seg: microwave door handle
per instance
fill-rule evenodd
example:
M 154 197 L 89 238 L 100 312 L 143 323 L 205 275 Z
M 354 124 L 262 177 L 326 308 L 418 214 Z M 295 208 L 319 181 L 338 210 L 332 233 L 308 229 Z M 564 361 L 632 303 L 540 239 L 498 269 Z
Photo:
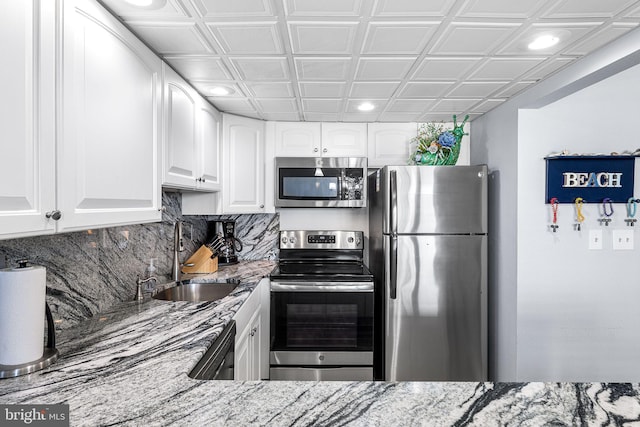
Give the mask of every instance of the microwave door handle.
M 389 267 L 389 279 L 390 299 L 396 299 L 397 281 L 397 172 L 394 170 L 390 170 L 390 208 L 389 212 L 390 230 Z

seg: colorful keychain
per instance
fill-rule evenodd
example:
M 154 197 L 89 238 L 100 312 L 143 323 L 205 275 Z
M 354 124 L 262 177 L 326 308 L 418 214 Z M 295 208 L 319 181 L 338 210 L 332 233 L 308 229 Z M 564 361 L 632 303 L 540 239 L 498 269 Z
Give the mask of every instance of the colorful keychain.
M 629 198 L 626 206 L 627 208 L 627 219 L 623 220 L 627 223 L 627 226 L 634 226 L 635 222 L 637 221 L 635 218 L 636 213 L 637 209 L 637 203 L 640 202 L 640 199 L 635 199 L 633 197 Z
M 580 232 L 581 228 L 581 224 L 585 221 L 585 217 L 582 212 L 583 205 L 584 201 L 584 199 L 580 197 L 577 197 L 574 202 L 575 203 L 576 219 L 575 230 Z
M 614 212 L 613 208 L 612 199 L 608 198 L 604 198 L 602 202 L 602 204 L 603 216 L 597 220 L 601 223 L 601 226 L 603 222 L 607 227 L 610 224 L 608 223 L 612 221 L 612 216 Z M 606 208 L 608 207 L 609 209 Z
M 555 197 L 554 197 L 550 199 L 550 202 L 553 216 L 552 221 L 552 225 L 551 223 L 550 227 L 555 234 L 556 230 L 560 227 L 557 225 L 558 213 L 558 209 L 559 203 L 557 198 Z

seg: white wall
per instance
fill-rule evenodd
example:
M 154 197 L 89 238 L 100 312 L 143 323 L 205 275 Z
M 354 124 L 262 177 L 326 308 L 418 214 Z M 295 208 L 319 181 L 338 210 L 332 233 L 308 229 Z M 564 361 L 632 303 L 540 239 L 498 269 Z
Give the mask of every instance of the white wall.
M 517 379 L 527 381 L 640 381 L 638 365 L 640 358 L 640 311 L 636 309 L 640 296 L 640 248 L 630 251 L 612 250 L 612 230 L 628 228 L 624 222 L 626 213 L 624 204 L 614 204 L 613 222 L 605 228 L 598 223 L 598 205 L 586 204 L 583 212 L 586 218 L 581 232 L 574 231 L 575 211 L 572 204 L 560 204 L 558 214 L 560 227 L 557 233 L 548 232 L 551 214 L 550 206 L 545 203 L 545 155 L 565 149 L 575 153 L 609 153 L 613 151 L 635 150 L 640 144 L 636 139 L 640 114 L 640 66 L 636 66 L 543 108 L 535 110 L 521 110 L 519 118 L 518 187 L 517 281 L 518 285 Z M 588 250 L 588 235 L 590 228 L 603 230 L 603 251 Z
M 529 194 L 520 194 L 528 190 L 527 184 L 521 188 L 519 180 L 523 179 L 527 169 L 540 162 L 542 157 L 552 151 L 564 148 L 564 144 L 532 157 L 529 145 L 546 144 L 534 137 L 537 130 L 530 125 L 526 133 L 534 136 L 525 143 L 519 139 L 525 131 L 519 131 L 518 120 L 520 110 L 524 108 L 541 108 L 640 63 L 640 29 L 637 29 L 582 59 L 503 104 L 472 122 L 473 132 L 473 143 L 471 147 L 471 163 L 487 163 L 491 172 L 490 189 L 490 318 L 490 378 L 497 381 L 512 381 L 519 380 L 518 366 L 525 366 L 529 356 L 518 353 L 519 336 L 517 326 L 520 319 L 518 302 L 531 296 L 526 292 L 535 291 L 533 287 L 520 288 L 522 276 L 518 271 L 528 259 L 519 252 L 523 246 L 517 244 L 520 227 L 533 227 L 533 222 L 518 223 L 518 218 L 522 213 L 518 200 L 527 200 Z M 598 99 L 590 97 L 586 104 L 592 104 L 594 109 L 609 109 L 617 115 L 619 120 L 633 120 L 628 108 L 619 104 L 602 104 L 608 98 Z M 585 120 L 576 115 L 572 115 L 560 125 L 575 134 L 576 128 L 584 128 L 584 136 L 599 126 L 599 122 Z M 538 256 L 530 261 L 537 265 L 536 275 L 542 275 L 546 258 Z M 524 313 L 526 319 L 543 324 L 548 320 L 542 315 Z M 571 317 L 573 308 L 580 304 L 578 294 L 577 301 L 570 306 L 565 315 Z M 593 333 L 598 329 L 584 324 L 583 334 Z M 602 139 L 600 143 L 609 148 L 612 140 Z M 619 144 L 614 141 L 614 146 L 604 151 L 620 150 Z M 544 204 L 534 199 L 533 204 Z M 628 102 L 634 102 L 629 95 Z M 534 177 L 536 181 L 544 178 Z M 579 137 L 573 136 L 575 142 Z

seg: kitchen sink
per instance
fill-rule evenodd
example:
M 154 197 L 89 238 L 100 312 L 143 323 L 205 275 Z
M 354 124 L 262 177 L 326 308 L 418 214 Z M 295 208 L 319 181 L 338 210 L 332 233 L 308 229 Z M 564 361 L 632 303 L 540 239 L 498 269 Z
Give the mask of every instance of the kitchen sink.
M 202 282 L 196 282 L 192 281 L 184 282 L 174 287 L 167 288 L 152 296 L 154 299 L 170 301 L 183 301 L 198 302 L 213 301 L 221 299 L 228 295 L 238 286 L 240 280 L 232 279 L 225 279 L 227 280 L 212 282 L 208 281 Z

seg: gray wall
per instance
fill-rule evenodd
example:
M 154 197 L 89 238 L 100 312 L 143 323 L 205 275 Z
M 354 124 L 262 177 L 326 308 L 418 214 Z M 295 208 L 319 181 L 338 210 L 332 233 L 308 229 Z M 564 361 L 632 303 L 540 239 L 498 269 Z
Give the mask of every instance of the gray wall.
M 525 379 L 518 374 L 518 362 L 521 356 L 518 352 L 518 323 L 520 319 L 519 307 L 522 277 L 518 271 L 518 265 L 531 262 L 540 264 L 544 259 L 528 259 L 518 251 L 522 248 L 518 240 L 519 230 L 531 224 L 517 220 L 523 215 L 518 208 L 521 200 L 528 202 L 530 195 L 526 193 L 530 188 L 521 185 L 522 176 L 528 165 L 541 162 L 540 154 L 524 150 L 519 122 L 522 109 L 534 109 L 546 106 L 640 63 L 640 32 L 638 28 L 536 85 L 472 122 L 471 163 L 487 163 L 491 172 L 490 271 L 490 372 L 492 380 L 511 381 Z M 560 126 L 588 128 L 601 126 L 595 122 L 575 117 Z M 604 140 L 604 151 L 620 151 L 621 143 Z M 607 105 L 622 119 L 629 114 L 622 105 Z M 555 150 L 548 146 L 549 151 L 557 151 L 565 148 L 556 141 Z M 526 144 L 537 144 L 536 138 L 529 138 Z M 544 205 L 543 200 L 534 200 L 530 203 Z M 538 181 L 544 177 L 535 176 L 536 182 L 541 185 Z M 630 141 L 626 148 L 635 148 Z M 600 100 L 592 99 L 595 107 Z M 530 132 L 535 132 L 535 128 L 528 128 Z

